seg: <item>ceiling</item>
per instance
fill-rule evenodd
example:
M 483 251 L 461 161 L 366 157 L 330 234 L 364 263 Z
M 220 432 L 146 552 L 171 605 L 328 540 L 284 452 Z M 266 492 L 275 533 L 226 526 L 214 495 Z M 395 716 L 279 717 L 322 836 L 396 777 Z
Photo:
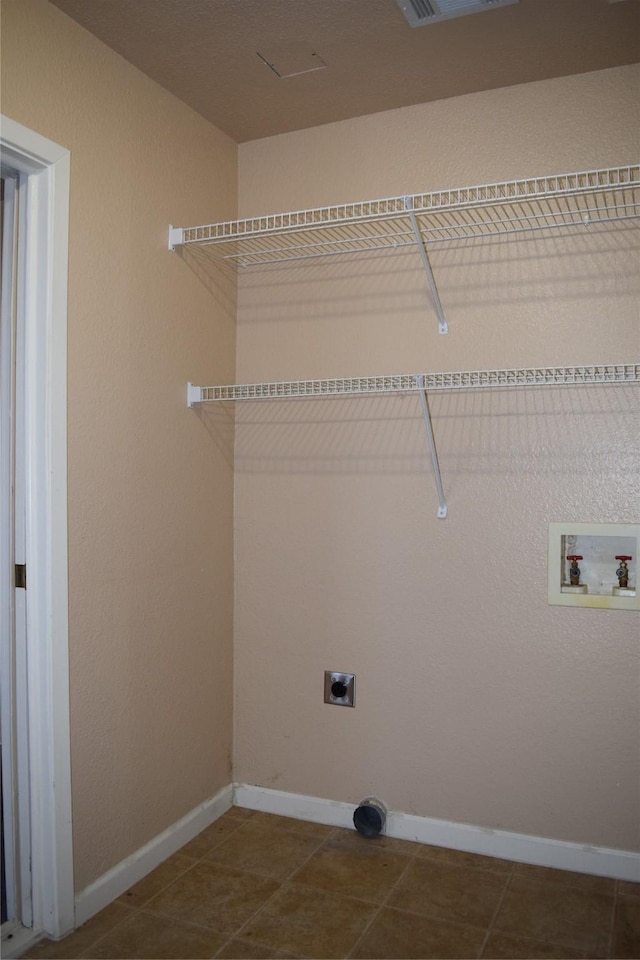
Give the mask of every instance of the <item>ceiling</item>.
M 515 4 L 415 28 L 410 27 L 395 0 L 51 0 L 61 10 L 236 141 L 242 142 L 390 109 L 527 82 L 592 71 L 640 60 L 640 0 L 520 0 Z

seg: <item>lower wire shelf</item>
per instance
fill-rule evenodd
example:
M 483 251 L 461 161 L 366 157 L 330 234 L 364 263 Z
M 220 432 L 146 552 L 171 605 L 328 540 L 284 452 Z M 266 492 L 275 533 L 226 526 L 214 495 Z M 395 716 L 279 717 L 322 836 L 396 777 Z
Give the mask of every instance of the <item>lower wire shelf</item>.
M 208 402 L 331 397 L 368 394 L 417 392 L 424 388 L 428 391 L 457 389 L 611 383 L 627 383 L 640 381 L 640 364 L 602 364 L 589 366 L 538 367 L 511 369 L 408 374 L 384 376 L 288 381 L 211 386 L 199 386 L 189 383 L 187 387 L 187 406 Z
M 447 518 L 447 507 L 441 477 L 428 401 L 428 393 L 432 391 L 593 384 L 626 384 L 640 382 L 640 364 L 599 364 L 583 366 L 539 367 L 493 370 L 406 374 L 386 376 L 290 381 L 212 386 L 187 385 L 187 405 L 191 407 L 197 404 L 226 401 L 288 400 L 295 399 L 402 393 L 419 393 L 432 463 L 438 502 L 437 518 Z

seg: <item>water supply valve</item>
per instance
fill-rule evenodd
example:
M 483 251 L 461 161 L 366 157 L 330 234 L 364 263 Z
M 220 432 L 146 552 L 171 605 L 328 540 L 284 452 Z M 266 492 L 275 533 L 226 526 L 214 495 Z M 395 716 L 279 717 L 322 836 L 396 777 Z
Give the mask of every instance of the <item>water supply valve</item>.
M 578 565 L 578 561 L 583 559 L 583 555 L 567 555 L 567 559 L 572 563 L 569 569 L 569 577 L 571 585 L 579 585 L 580 581 L 580 569 Z
M 616 555 L 615 559 L 621 562 L 616 572 L 618 579 L 620 588 L 626 588 L 628 585 L 628 577 L 629 573 L 627 565 L 627 561 L 634 559 L 631 555 Z

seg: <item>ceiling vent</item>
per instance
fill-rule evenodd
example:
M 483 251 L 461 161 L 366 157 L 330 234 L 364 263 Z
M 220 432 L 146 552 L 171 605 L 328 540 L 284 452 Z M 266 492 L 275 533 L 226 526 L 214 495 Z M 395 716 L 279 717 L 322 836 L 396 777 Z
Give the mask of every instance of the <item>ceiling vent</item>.
M 410 26 L 417 27 L 439 22 L 445 20 L 485 11 L 490 9 L 513 4 L 519 0 L 396 0 Z

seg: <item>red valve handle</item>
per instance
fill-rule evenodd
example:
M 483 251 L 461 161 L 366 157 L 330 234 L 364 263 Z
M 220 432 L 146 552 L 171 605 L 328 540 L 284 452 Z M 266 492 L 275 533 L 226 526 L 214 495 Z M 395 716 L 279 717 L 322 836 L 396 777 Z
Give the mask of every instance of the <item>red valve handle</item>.
M 631 555 L 617 555 L 616 554 L 615 559 L 622 561 L 625 561 L 633 559 Z
M 567 559 L 572 561 L 575 560 L 582 560 L 584 556 L 578 555 L 567 555 Z

